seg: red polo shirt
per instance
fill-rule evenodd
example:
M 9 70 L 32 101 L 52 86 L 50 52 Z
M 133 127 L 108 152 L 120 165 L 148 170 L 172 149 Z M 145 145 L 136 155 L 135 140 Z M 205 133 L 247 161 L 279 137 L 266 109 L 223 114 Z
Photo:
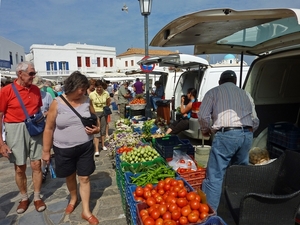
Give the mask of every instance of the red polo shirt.
M 11 84 L 0 89 L 0 112 L 4 112 L 4 122 L 10 123 L 14 123 L 23 122 L 26 117 L 18 100 L 12 88 Z M 29 115 L 30 116 L 38 112 L 42 105 L 42 101 L 41 97 L 40 90 L 36 85 L 32 85 L 28 88 L 18 85 L 15 79 L 14 83 L 25 106 Z

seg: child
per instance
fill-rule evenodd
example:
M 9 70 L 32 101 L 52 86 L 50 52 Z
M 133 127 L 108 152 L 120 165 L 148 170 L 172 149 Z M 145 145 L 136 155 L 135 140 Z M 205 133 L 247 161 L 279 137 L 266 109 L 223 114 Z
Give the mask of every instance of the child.
M 267 149 L 263 149 L 258 147 L 253 147 L 249 152 L 249 162 L 254 165 L 264 165 L 269 163 L 275 160 L 276 159 L 271 159 L 270 161 L 269 153 Z

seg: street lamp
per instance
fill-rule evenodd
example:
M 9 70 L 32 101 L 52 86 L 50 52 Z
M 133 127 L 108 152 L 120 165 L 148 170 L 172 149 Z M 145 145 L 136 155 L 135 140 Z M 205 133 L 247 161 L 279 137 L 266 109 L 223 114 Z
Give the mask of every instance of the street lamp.
M 140 5 L 140 9 L 141 13 L 144 17 L 144 26 L 145 44 L 145 56 L 148 56 L 148 15 L 150 15 L 151 11 L 152 4 L 152 0 L 138 0 Z M 152 118 L 151 111 L 150 103 L 149 88 L 149 73 L 146 73 L 146 98 L 147 106 L 146 104 L 145 114 L 146 118 Z

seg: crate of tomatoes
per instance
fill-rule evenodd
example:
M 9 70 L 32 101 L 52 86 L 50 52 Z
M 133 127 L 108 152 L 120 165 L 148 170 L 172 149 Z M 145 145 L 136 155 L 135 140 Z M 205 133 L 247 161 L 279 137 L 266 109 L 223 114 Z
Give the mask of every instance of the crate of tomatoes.
M 173 179 L 166 179 L 153 188 L 152 190 L 141 193 L 140 194 L 144 200 L 136 204 L 137 224 L 142 225 L 151 225 L 160 224 L 169 225 L 184 224 L 188 224 L 192 225 L 201 224 L 208 220 L 208 218 L 216 215 L 216 212 L 206 203 L 206 199 L 202 197 L 197 193 L 193 191 L 189 191 L 184 187 L 184 183 L 180 181 Z
M 181 177 L 185 179 L 195 190 L 199 188 L 201 189 L 202 187 L 202 183 L 206 176 L 206 168 L 204 168 L 196 164 L 197 166 L 197 170 L 194 170 L 190 168 L 181 168 L 179 167 L 176 171 L 179 175 Z

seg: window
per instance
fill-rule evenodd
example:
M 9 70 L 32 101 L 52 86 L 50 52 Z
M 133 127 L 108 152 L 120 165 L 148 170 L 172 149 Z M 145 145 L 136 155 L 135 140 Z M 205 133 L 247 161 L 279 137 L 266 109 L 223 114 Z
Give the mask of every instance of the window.
M 63 72 L 64 74 L 64 72 L 69 70 L 69 63 L 65 61 L 61 61 L 60 63 L 59 61 L 59 70 Z
M 113 67 L 113 58 L 110 58 L 110 67 Z
M 85 57 L 86 67 L 90 67 L 90 57 Z
M 128 61 L 125 61 L 125 67 L 128 67 Z
M 103 58 L 103 61 L 104 67 L 107 67 L 107 58 Z
M 82 67 L 81 58 L 82 57 L 77 57 L 77 65 L 78 67 Z
M 97 67 L 101 67 L 100 57 L 97 57 Z
M 134 60 L 131 60 L 131 66 L 134 66 Z
M 18 57 L 18 53 L 16 53 L 16 64 L 20 63 L 19 62 Z
M 23 62 L 23 56 L 21 56 L 21 62 Z
M 10 64 L 13 65 L 13 61 L 12 52 L 9 52 L 10 56 Z
M 57 70 L 57 63 L 53 61 L 48 61 L 47 63 L 46 61 L 46 66 L 47 74 L 55 74 Z

